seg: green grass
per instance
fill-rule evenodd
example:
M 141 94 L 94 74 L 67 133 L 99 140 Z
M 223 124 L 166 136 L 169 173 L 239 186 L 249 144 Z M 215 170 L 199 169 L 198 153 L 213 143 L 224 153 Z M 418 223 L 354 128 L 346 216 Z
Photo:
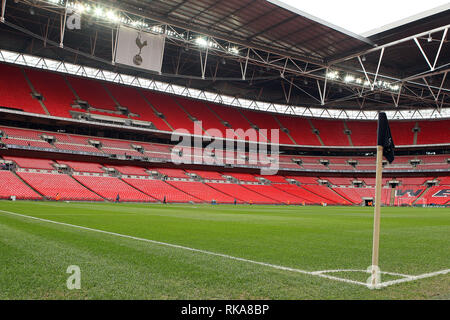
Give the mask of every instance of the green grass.
M 399 284 L 379 290 L 370 290 L 365 287 L 190 251 L 11 215 L 0 212 L 0 299 L 443 299 L 450 299 L 450 274 Z M 35 202 L 12 202 L 0 201 L 0 209 L 26 215 L 209 251 L 309 271 L 336 269 L 351 269 L 366 270 L 371 260 L 373 209 L 349 207 L 245 206 L 114 204 Z M 450 208 L 382 208 L 380 262 L 380 270 L 415 275 L 442 270 L 450 268 Z M 66 285 L 68 265 L 78 265 L 81 269 L 81 290 L 68 290 Z M 343 272 L 334 276 L 365 282 L 366 274 Z M 397 277 L 387 276 L 381 280 L 390 281 Z

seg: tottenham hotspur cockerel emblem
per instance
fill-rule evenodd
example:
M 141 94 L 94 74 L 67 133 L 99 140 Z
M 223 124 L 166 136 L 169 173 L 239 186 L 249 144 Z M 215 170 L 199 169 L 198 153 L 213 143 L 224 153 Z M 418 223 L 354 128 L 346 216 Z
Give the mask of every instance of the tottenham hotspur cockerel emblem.
M 146 40 L 142 42 L 141 37 L 141 33 L 139 32 L 135 42 L 138 48 L 139 48 L 139 52 L 135 55 L 133 59 L 133 63 L 138 66 L 139 66 L 142 64 L 143 60 L 141 53 L 143 48 L 148 45 L 147 41 Z

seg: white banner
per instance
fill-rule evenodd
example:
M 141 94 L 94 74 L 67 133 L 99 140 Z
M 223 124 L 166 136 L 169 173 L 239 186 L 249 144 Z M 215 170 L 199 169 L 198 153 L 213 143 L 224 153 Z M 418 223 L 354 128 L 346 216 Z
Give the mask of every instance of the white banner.
M 149 70 L 159 72 L 160 74 L 163 60 L 165 41 L 165 35 L 157 35 L 141 31 L 128 27 L 120 26 L 119 33 L 117 39 L 117 45 L 115 57 L 115 61 L 116 63 Z

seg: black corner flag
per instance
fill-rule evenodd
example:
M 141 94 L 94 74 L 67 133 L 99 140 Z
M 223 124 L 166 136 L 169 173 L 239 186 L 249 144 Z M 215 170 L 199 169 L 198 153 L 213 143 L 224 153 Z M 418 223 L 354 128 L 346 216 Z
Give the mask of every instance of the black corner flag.
M 386 158 L 389 163 L 392 163 L 394 160 L 394 149 L 395 147 L 391 133 L 387 117 L 384 112 L 380 112 L 378 122 L 378 134 L 377 145 L 382 146 L 383 148 L 383 154 Z

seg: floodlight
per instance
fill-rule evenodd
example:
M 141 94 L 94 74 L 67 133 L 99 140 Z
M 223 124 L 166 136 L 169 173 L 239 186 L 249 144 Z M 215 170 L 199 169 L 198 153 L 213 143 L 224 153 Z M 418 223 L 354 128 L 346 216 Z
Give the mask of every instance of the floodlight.
M 200 46 L 203 47 L 207 47 L 208 43 L 208 42 L 205 38 L 201 37 L 197 37 L 199 38 L 196 38 L 195 43 Z
M 236 47 L 229 47 L 228 50 L 230 52 L 233 54 L 239 54 L 239 49 Z
M 114 11 L 110 10 L 109 10 L 106 15 L 107 19 L 111 21 L 115 22 L 119 21 L 119 17 L 118 16 Z
M 333 80 L 334 79 L 340 78 L 339 77 L 339 75 L 337 71 L 329 71 L 328 73 L 327 71 L 326 77 Z
M 94 11 L 94 14 L 98 17 L 102 16 L 103 14 L 103 9 L 99 7 L 96 7 Z
M 352 75 L 346 75 L 346 77 L 344 79 L 345 82 L 351 82 L 355 80 L 355 77 Z

